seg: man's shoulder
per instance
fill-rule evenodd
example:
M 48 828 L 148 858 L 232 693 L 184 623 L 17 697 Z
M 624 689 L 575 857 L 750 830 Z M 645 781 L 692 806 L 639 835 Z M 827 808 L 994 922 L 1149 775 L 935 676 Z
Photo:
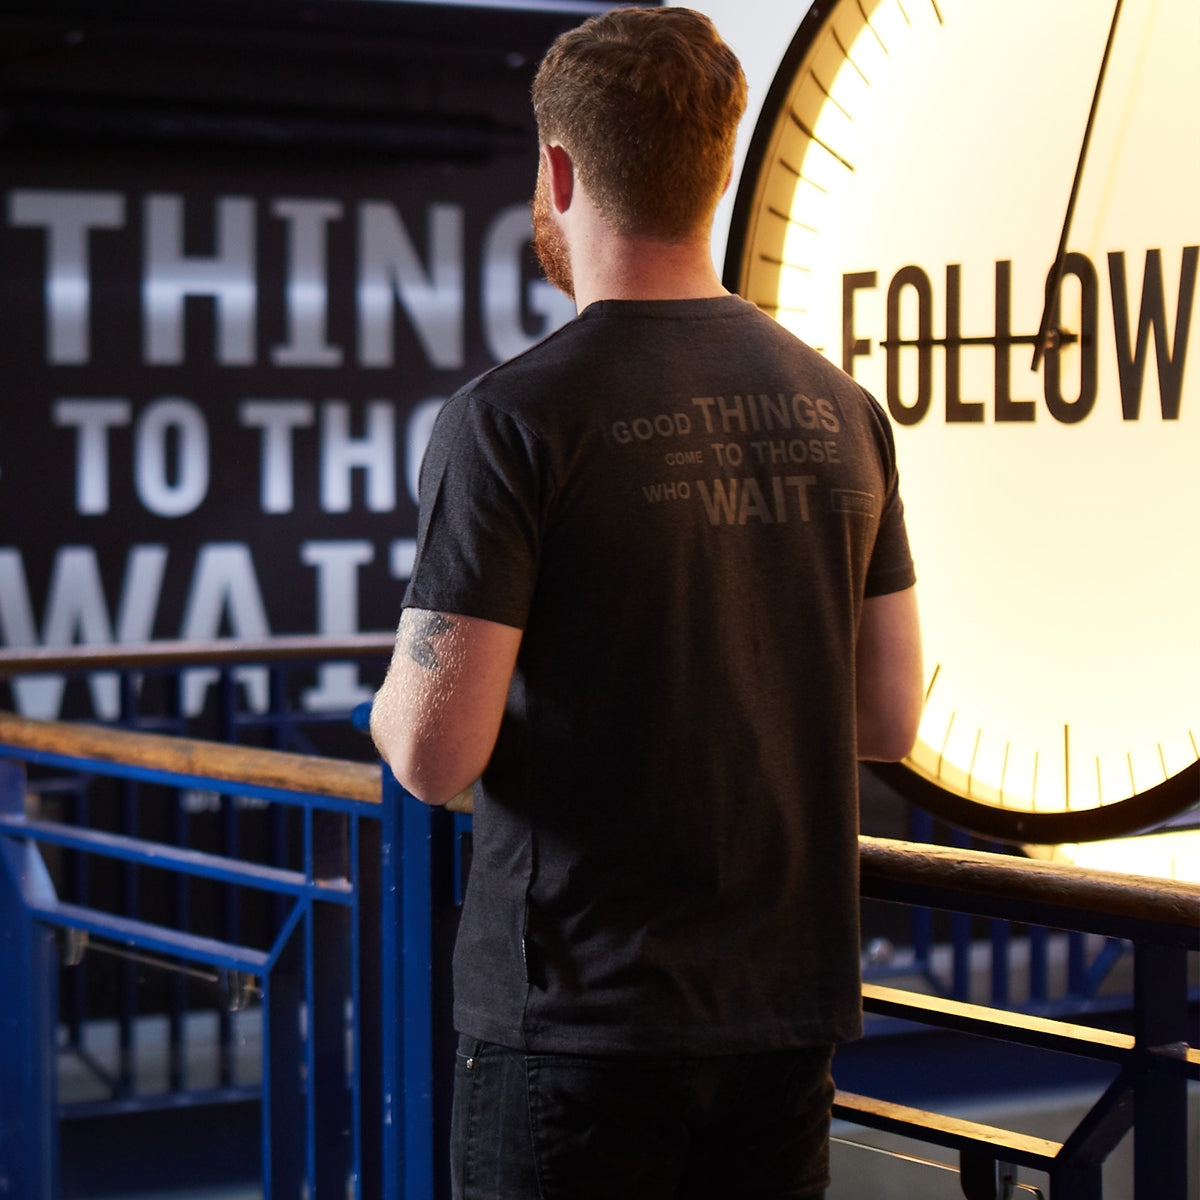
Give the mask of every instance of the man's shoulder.
M 549 334 L 522 352 L 488 369 L 461 386 L 446 403 L 445 408 L 482 408 L 518 418 L 531 419 L 547 402 L 559 408 L 564 395 L 579 395 L 596 376 L 596 363 L 604 358 L 593 329 L 584 326 L 577 318 Z

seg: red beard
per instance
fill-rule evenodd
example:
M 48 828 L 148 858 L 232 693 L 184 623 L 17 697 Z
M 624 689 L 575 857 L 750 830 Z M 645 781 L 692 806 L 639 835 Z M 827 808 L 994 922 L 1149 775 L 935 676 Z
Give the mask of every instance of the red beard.
M 546 279 L 573 300 L 575 295 L 569 254 L 561 232 L 554 222 L 551 212 L 548 183 L 543 169 L 539 168 L 537 182 L 531 207 L 534 236 L 534 249 Z

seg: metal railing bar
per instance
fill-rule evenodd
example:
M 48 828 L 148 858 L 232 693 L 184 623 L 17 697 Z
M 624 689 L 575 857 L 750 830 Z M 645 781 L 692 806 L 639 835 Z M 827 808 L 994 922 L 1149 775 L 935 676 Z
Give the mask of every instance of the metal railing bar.
M 101 1085 L 109 1090 L 110 1094 L 115 1093 L 118 1085 L 117 1077 L 104 1066 L 95 1055 L 81 1044 L 70 1042 L 60 1048 L 60 1054 L 69 1054 L 80 1062 Z
M 182 963 L 177 959 L 163 958 L 93 939 L 89 937 L 86 944 L 88 950 L 122 960 L 166 971 L 208 984 L 222 993 L 224 1001 L 223 1008 L 230 1012 L 243 1011 L 248 999 L 261 999 L 261 988 L 254 984 L 243 981 L 254 977 L 221 968 L 208 971 Z
M 1128 948 L 1120 939 L 1108 938 L 1104 946 L 1091 963 L 1084 967 L 1082 994 L 1090 997 L 1095 996 L 1116 963 L 1125 956 Z
M 314 914 L 311 905 L 306 905 L 303 920 L 304 953 L 303 957 L 304 993 L 302 1050 L 305 1067 L 305 1079 L 313 1082 L 313 1086 L 305 1087 L 303 1098 L 307 1136 L 305 1140 L 305 1186 L 302 1195 L 313 1197 L 317 1196 L 317 1089 L 315 1085 L 317 1077 L 316 1050 L 317 1013 L 315 987 L 315 959 Z M 308 848 L 306 857 L 310 871 L 312 862 L 311 843 L 312 813 L 306 812 L 306 823 Z
M 269 966 L 273 969 L 284 951 L 300 920 L 304 915 L 308 907 L 303 898 L 299 898 L 288 913 L 277 933 L 268 952 Z
M 190 978 L 214 985 L 219 984 L 220 976 L 219 971 L 207 971 L 181 963 L 177 960 L 137 952 L 118 945 L 112 945 L 89 937 L 86 948 L 90 951 L 105 954 L 124 961 L 129 961 L 159 969 L 177 972 Z
M 349 873 L 355 885 L 352 903 L 351 929 L 350 986 L 351 1019 L 347 1023 L 347 1036 L 350 1040 L 346 1066 L 351 1098 L 351 1116 L 352 1158 L 355 1165 L 355 1188 L 352 1200 L 361 1200 L 363 1156 L 362 1099 L 362 1032 L 360 1026 L 363 1014 L 362 991 L 362 935 L 360 925 L 362 917 L 360 855 L 360 821 L 350 821 L 349 838 Z
M 838 1136 L 830 1136 L 831 1143 L 879 1154 L 890 1158 L 959 1175 L 959 1168 L 952 1164 L 914 1155 L 889 1148 Z
M 864 983 L 862 990 L 864 1008 L 871 1012 L 915 1021 L 1034 1047 L 1065 1052 L 1118 1063 L 1135 1049 L 1134 1036 L 1093 1027 L 1022 1013 L 987 1007 L 937 996 L 879 985 Z
M 1158 926 L 1163 943 L 1200 950 L 1200 885 L 1096 870 L 965 849 L 925 845 L 861 835 L 860 852 L 863 895 L 873 899 L 922 904 L 963 912 L 1114 936 L 1114 926 Z
M 1081 1164 L 1100 1165 L 1134 1125 L 1134 1084 L 1124 1070 L 1108 1086 L 1064 1142 L 1064 1157 Z
M 260 1151 L 261 1155 L 260 1170 L 264 1198 L 271 1198 L 275 1195 L 273 1175 L 273 1160 L 271 1134 L 273 1129 L 272 1090 L 268 1076 L 268 1065 L 270 1058 L 272 1024 L 270 999 L 271 977 L 269 973 L 263 976 L 263 1001 L 260 1010 L 263 1072 L 264 1076 L 260 1090 Z M 297 903 L 293 909 L 293 915 L 302 907 Z M 272 965 L 278 956 L 277 949 L 273 956 Z M 277 948 L 286 943 L 277 940 Z
M 1062 1143 L 985 1124 L 877 1099 L 840 1091 L 835 1096 L 832 1113 L 835 1119 L 911 1137 L 919 1130 L 918 1140 L 958 1150 L 970 1148 L 981 1150 L 994 1159 L 1046 1171 L 1062 1151 Z
M 353 886 L 348 880 L 335 878 L 309 881 L 303 873 L 170 845 L 162 842 L 143 840 L 99 830 L 83 829 L 54 822 L 0 815 L 0 830 L 13 836 L 155 868 L 160 868 L 281 894 L 300 895 L 312 888 L 317 890 L 321 899 L 334 903 L 350 904 L 353 896 Z
M 348 800 L 377 807 L 380 801 L 381 769 L 377 763 L 364 763 L 178 737 L 78 724 L 42 721 L 0 712 L 0 743 L 6 756 L 87 773 L 89 768 L 117 776 L 165 781 L 169 776 L 188 786 L 228 785 L 236 793 L 303 803 L 305 794 L 333 801 Z
M 192 1089 L 184 1093 L 169 1091 L 145 1092 L 126 1097 L 72 1101 L 61 1105 L 61 1115 L 68 1119 L 82 1119 L 94 1116 L 108 1116 L 236 1103 L 255 1102 L 259 1100 L 260 1088 L 257 1083 Z
M 131 671 L 160 667 L 166 668 L 240 664 L 260 664 L 289 660 L 333 663 L 359 658 L 389 656 L 394 648 L 395 632 L 362 633 L 334 638 L 317 635 L 280 636 L 253 642 L 239 639 L 216 639 L 208 641 L 164 640 L 122 645 L 82 645 L 0 649 L 0 678 L 23 674 L 102 670 Z
M 328 811 L 359 815 L 366 805 L 377 809 L 379 801 L 357 796 L 349 799 L 338 793 L 324 793 L 310 789 L 295 791 L 288 787 L 241 783 L 205 775 L 187 774 L 145 766 L 113 763 L 103 759 L 90 760 L 75 758 L 51 752 L 4 745 L 0 752 L 3 756 L 38 766 L 60 769 L 67 765 L 69 769 L 82 768 L 84 775 L 98 775 L 169 787 L 214 792 L 274 803 L 283 803 L 299 808 L 317 808 Z M 366 765 L 346 761 L 349 767 Z M 261 753 L 282 754 L 286 752 L 264 751 Z
M 41 901 L 27 897 L 26 906 L 42 921 L 59 927 L 80 929 L 90 933 L 194 961 L 206 962 L 219 967 L 231 967 L 259 976 L 269 969 L 270 961 L 267 953 L 250 948 L 192 934 L 132 918 L 121 917 L 76 905 L 61 902 Z

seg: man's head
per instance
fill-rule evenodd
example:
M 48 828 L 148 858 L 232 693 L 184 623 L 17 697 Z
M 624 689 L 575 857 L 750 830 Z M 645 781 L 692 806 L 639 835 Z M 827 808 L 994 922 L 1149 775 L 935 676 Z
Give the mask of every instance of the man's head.
M 746 82 L 740 64 L 706 16 L 682 7 L 617 9 L 595 17 L 557 39 L 542 62 L 533 85 L 533 102 L 541 144 L 560 144 L 569 154 L 581 182 L 614 232 L 678 241 L 706 229 L 729 176 L 737 127 L 746 103 Z

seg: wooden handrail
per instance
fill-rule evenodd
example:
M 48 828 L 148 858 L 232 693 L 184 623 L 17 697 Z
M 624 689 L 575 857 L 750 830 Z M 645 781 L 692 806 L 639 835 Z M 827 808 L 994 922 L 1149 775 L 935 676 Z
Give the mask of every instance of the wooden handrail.
M 953 908 L 956 898 L 973 897 L 975 902 L 967 911 L 986 911 L 980 900 L 1002 904 L 1031 903 L 1079 913 L 1101 913 L 1136 922 L 1150 922 L 1200 935 L 1200 884 L 1084 868 L 1063 863 L 889 839 L 860 836 L 860 861 L 865 894 L 885 899 L 890 885 L 921 889 L 945 897 L 947 908 Z
M 976 912 L 981 900 L 1002 905 L 1031 902 L 1077 913 L 1102 913 L 1137 922 L 1149 922 L 1193 932 L 1200 929 L 1200 885 L 1075 867 L 1060 863 L 865 836 L 860 837 L 860 859 L 865 895 L 887 899 L 892 888 L 919 888 L 931 895 L 945 897 L 947 907 L 969 897 Z M 0 743 L 47 753 L 208 778 L 233 785 L 242 784 L 321 794 L 378 803 L 382 785 L 380 765 L 74 723 L 40 721 L 0 711 Z
M 70 723 L 42 721 L 0 712 L 0 746 L 10 745 L 41 752 L 212 779 L 220 782 L 311 793 L 377 804 L 381 797 L 381 767 L 376 763 L 364 763 L 157 734 Z
M 313 660 L 332 662 L 360 657 L 391 656 L 395 634 L 382 632 L 334 637 L 303 635 L 275 637 L 256 642 L 230 638 L 206 641 L 162 640 L 126 645 L 101 644 L 0 649 L 0 678 L 16 675 L 60 671 L 133 670 L 156 667 L 183 667 Z

